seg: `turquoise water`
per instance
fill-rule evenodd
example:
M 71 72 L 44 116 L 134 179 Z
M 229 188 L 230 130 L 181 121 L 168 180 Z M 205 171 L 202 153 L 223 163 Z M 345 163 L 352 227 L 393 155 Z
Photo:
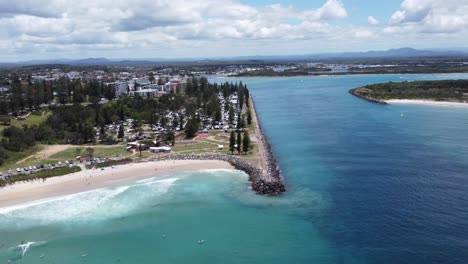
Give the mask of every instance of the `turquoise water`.
M 254 97 L 266 134 L 270 139 L 286 180 L 288 192 L 279 198 L 257 196 L 248 189 L 247 175 L 238 171 L 224 170 L 179 173 L 137 182 L 129 186 L 97 190 L 0 210 L 0 264 L 10 260 L 15 263 L 466 263 L 468 259 L 468 180 L 468 108 L 399 105 L 383 106 L 371 104 L 350 96 L 346 91 L 360 85 L 386 81 L 468 78 L 468 75 L 381 75 L 296 78 L 243 78 Z M 221 77 L 212 81 L 225 81 Z

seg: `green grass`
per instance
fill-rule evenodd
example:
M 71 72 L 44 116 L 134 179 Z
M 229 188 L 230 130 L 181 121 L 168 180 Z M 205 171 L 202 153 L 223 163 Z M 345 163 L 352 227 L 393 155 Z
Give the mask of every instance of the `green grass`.
M 4 164 L 0 167 L 0 171 L 7 170 L 10 168 L 14 168 L 18 167 L 19 164 L 15 164 L 19 161 L 39 151 L 44 147 L 40 145 L 36 145 L 36 146 L 21 152 L 17 152 L 7 151 L 8 155 L 8 159 L 4 160 Z
M 34 125 L 38 125 L 46 121 L 47 119 L 52 113 L 51 111 L 42 110 L 42 111 L 35 112 L 28 117 L 24 120 L 18 120 L 12 119 L 11 125 L 12 125 L 20 127 L 24 124 L 25 125 L 31 126 Z
M 23 181 L 28 181 L 38 179 L 46 179 L 52 177 L 61 176 L 81 171 L 81 167 L 63 167 L 61 168 L 57 168 L 39 171 L 39 172 L 31 174 L 19 174 L 14 176 L 10 179 L 8 181 L 4 181 L 4 183 L 0 183 L 0 187 L 3 184 L 12 184 L 16 182 Z
M 11 123 L 10 126 L 22 127 L 22 125 L 32 126 L 33 125 L 38 125 L 46 121 L 48 117 L 52 114 L 52 112 L 47 110 L 42 110 L 33 113 L 24 120 L 19 120 L 11 119 Z M 0 138 L 1 140 L 3 130 L 9 126 L 1 125 L 0 126 Z
M 196 150 L 206 149 L 209 148 L 211 149 L 212 148 L 216 149 L 217 147 L 217 145 L 206 142 L 202 142 L 200 143 L 188 145 L 177 145 L 171 148 L 175 152 L 183 151 Z
M 123 145 L 112 147 L 92 147 L 94 150 L 93 156 L 96 157 L 125 156 L 129 156 L 130 153 L 126 151 Z M 79 155 L 87 155 L 86 147 L 72 147 L 68 149 L 61 152 L 56 153 L 50 156 L 49 159 L 60 160 L 66 160 L 75 159 Z

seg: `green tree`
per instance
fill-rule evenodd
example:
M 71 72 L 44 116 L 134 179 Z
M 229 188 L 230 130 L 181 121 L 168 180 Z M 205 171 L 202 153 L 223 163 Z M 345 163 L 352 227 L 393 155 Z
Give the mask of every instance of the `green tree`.
M 229 149 L 231 152 L 232 155 L 235 149 L 236 140 L 234 131 L 232 129 L 230 136 L 229 145 Z
M 250 146 L 250 137 L 248 131 L 245 131 L 243 137 L 243 141 L 242 148 L 244 153 L 247 154 L 248 150 L 249 152 Z
M 179 126 L 180 130 L 183 130 L 184 117 L 181 113 L 180 116 Z
M 169 141 L 172 146 L 176 145 L 175 144 L 175 133 L 172 131 L 168 131 L 170 132 L 167 132 L 165 140 L 166 142 L 165 141 L 166 145 Z
M 195 118 L 191 118 L 193 119 L 188 120 L 187 124 L 185 128 L 185 133 L 187 138 L 192 138 L 195 136 L 198 131 L 199 127 L 199 123 L 197 119 Z
M 6 148 L 0 147 L 0 165 L 3 165 L 5 159 L 9 158 L 8 157 L 7 151 L 4 149 Z
M 118 137 L 119 139 L 123 139 L 124 137 L 124 128 L 122 124 L 119 126 Z
M 239 154 L 241 153 L 241 151 L 242 139 L 240 129 L 237 134 L 237 139 L 236 144 L 237 142 L 237 148 L 236 148 Z
M 229 124 L 232 124 L 234 121 L 234 111 L 232 106 L 229 107 L 229 111 L 228 114 L 229 112 L 228 120 Z
M 252 115 L 250 109 L 248 109 L 247 112 L 247 124 L 250 126 L 252 123 Z
M 2 123 L 4 125 L 10 125 L 11 121 L 11 120 L 10 116 L 6 115 L 0 115 L 0 123 Z

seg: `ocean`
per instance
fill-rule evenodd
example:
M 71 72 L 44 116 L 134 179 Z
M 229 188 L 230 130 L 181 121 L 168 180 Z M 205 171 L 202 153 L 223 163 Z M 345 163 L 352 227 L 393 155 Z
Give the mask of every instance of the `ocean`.
M 241 78 L 253 95 L 265 134 L 269 138 L 285 179 L 287 193 L 279 197 L 258 196 L 250 191 L 246 173 L 232 170 L 213 170 L 179 173 L 140 181 L 127 186 L 103 189 L 40 201 L 29 204 L 0 209 L 0 263 L 86 263 L 345 263 L 468 263 L 468 108 L 418 105 L 380 105 L 372 104 L 349 95 L 348 89 L 377 82 L 468 78 L 465 74 L 439 74 L 435 75 L 376 75 L 275 78 Z M 212 77 L 211 81 L 221 82 L 240 80 Z

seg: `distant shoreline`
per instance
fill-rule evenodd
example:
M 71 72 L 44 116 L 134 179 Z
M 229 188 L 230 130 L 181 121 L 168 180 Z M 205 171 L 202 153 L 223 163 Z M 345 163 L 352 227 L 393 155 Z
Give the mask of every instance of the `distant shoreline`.
M 457 79 L 455 80 L 431 80 L 403 82 L 392 82 L 371 84 L 349 90 L 349 93 L 357 97 L 365 100 L 369 102 L 383 105 L 390 104 L 419 104 L 439 106 L 449 106 L 468 107 L 468 79 Z
M 455 72 L 383 72 L 379 73 L 373 72 L 346 72 L 314 73 L 307 74 L 287 75 L 238 75 L 240 74 L 234 75 L 224 75 L 224 77 L 233 78 L 238 78 L 247 77 L 245 78 L 264 77 L 266 78 L 271 77 L 271 78 L 276 77 L 288 78 L 295 77 L 309 77 L 332 76 L 336 76 L 359 75 L 409 75 L 432 74 L 468 74 L 468 72 L 453 71 Z
M 439 101 L 429 100 L 409 99 L 392 99 L 390 100 L 386 100 L 384 101 L 388 104 L 406 104 L 425 105 L 438 106 L 457 107 L 461 107 L 468 108 L 468 103 L 460 102 Z

